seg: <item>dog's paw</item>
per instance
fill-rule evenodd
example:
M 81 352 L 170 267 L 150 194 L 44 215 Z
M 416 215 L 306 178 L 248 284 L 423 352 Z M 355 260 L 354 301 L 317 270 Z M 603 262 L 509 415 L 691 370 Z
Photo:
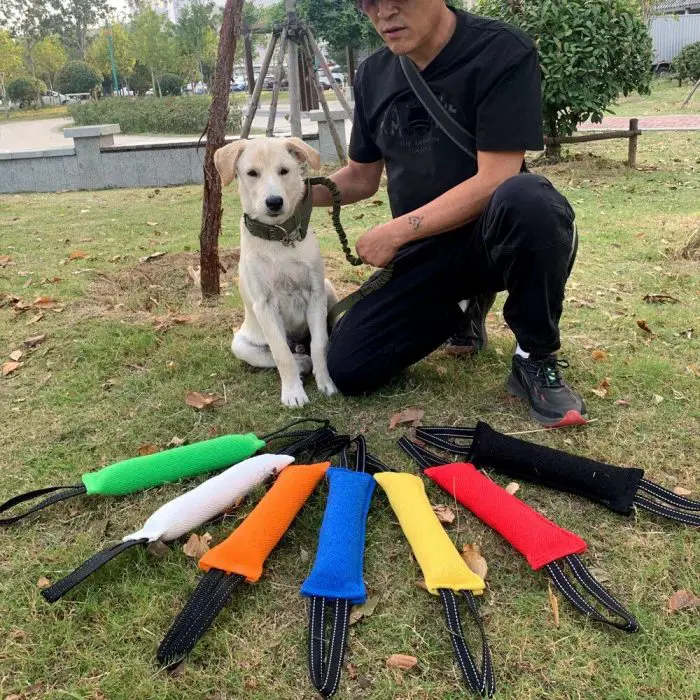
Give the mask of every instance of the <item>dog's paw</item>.
M 313 364 L 310 356 L 302 354 L 294 354 L 294 358 L 297 365 L 298 370 L 301 376 L 304 377 L 308 375 L 312 372 Z
M 287 387 L 289 388 L 282 387 L 281 400 L 284 405 L 290 408 L 300 407 L 306 405 L 309 401 L 308 397 L 302 385 Z
M 329 376 L 323 377 L 318 377 L 317 375 L 316 380 L 319 391 L 327 396 L 331 396 L 339 392 Z

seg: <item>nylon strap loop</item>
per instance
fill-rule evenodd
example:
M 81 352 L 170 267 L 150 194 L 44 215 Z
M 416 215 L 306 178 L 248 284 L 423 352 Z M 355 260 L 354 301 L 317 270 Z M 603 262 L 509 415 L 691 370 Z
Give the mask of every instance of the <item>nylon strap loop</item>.
M 7 526 L 15 523 L 34 513 L 44 509 L 54 504 L 86 493 L 86 486 L 82 485 L 48 487 L 31 491 L 14 497 L 8 500 L 0 506 L 0 513 L 5 512 L 20 504 L 48 494 L 53 494 L 23 513 L 5 518 L 0 519 L 0 526 Z
M 229 600 L 234 590 L 244 579 L 242 575 L 230 574 L 217 569 L 212 569 L 203 575 L 198 585 L 159 646 L 157 653 L 157 659 L 163 666 L 170 667 L 180 662 L 194 647 L 208 629 Z
M 598 622 L 606 624 L 630 633 L 637 632 L 639 628 L 639 624 L 632 614 L 627 611 L 595 578 L 577 555 L 571 555 L 546 565 L 547 570 L 555 586 L 578 611 Z M 605 610 L 623 621 L 608 617 L 600 613 L 592 604 L 588 602 L 574 585 L 567 577 L 563 567 L 564 563 L 568 565 L 576 580 L 586 592 L 592 596 Z
M 50 603 L 54 603 L 113 559 L 128 550 L 139 545 L 145 545 L 149 542 L 148 538 L 142 538 L 118 543 L 99 552 L 85 562 L 65 577 L 48 588 L 42 590 L 42 596 Z
M 464 637 L 462 626 L 458 610 L 455 592 L 448 589 L 440 589 L 440 594 L 442 601 L 448 629 L 450 633 L 453 649 L 466 683 L 473 692 L 481 696 L 490 697 L 495 693 L 496 685 L 491 654 L 482 620 L 473 594 L 469 591 L 461 591 L 466 600 L 469 613 L 471 617 L 476 624 L 481 637 L 482 647 L 481 657 L 482 657 L 481 669 L 477 669 L 477 665 Z
M 308 646 L 310 675 L 313 685 L 323 697 L 331 697 L 337 690 L 341 675 L 343 660 L 347 645 L 351 605 L 348 600 L 340 599 L 331 600 L 321 597 L 314 597 L 310 599 L 309 612 L 309 633 Z M 326 608 L 330 609 L 331 634 L 329 642 L 326 637 Z
M 305 418 L 299 418 L 266 435 L 259 438 L 267 443 L 275 439 L 287 437 L 296 437 L 301 435 L 299 434 L 314 432 L 309 430 L 303 431 L 296 431 L 288 432 L 291 428 L 308 423 L 319 425 L 319 426 L 328 428 L 332 427 L 327 419 Z

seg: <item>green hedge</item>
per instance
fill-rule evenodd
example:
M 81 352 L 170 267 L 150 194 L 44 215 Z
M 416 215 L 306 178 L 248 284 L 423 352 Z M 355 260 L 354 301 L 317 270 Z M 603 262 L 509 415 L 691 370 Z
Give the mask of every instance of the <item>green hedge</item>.
M 157 98 L 153 97 L 133 98 L 115 96 L 92 102 L 69 106 L 69 112 L 78 126 L 109 123 L 119 124 L 123 133 L 200 134 L 207 125 L 211 100 L 211 96 L 190 96 Z M 229 111 L 227 131 L 233 135 L 241 130 L 241 111 L 231 103 Z

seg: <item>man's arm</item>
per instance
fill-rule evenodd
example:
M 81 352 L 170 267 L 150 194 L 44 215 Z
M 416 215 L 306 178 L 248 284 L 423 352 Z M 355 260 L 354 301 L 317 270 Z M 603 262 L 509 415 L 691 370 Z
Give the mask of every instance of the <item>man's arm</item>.
M 330 177 L 337 185 L 341 193 L 343 205 L 351 204 L 370 197 L 376 193 L 379 187 L 384 164 L 384 160 L 368 163 L 362 163 L 350 160 L 348 164 Z M 313 206 L 332 206 L 332 199 L 329 190 L 323 186 L 317 184 L 313 189 Z
M 399 248 L 410 242 L 456 229 L 478 218 L 499 186 L 509 178 L 519 173 L 525 152 L 489 152 L 477 151 L 478 174 L 454 187 L 422 207 L 370 230 L 358 240 L 356 248 L 363 261 L 377 267 L 385 267 L 394 256 Z

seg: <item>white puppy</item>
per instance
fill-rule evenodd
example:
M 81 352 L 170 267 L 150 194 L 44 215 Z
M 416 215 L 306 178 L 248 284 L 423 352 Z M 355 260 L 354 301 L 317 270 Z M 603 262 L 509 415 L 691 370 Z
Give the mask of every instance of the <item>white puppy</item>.
M 319 390 L 329 396 L 337 391 L 328 373 L 326 357 L 328 339 L 327 324 L 328 309 L 338 300 L 332 285 L 324 278 L 324 267 L 317 238 L 308 224 L 310 206 L 301 167 L 304 162 L 316 170 L 320 165 L 320 154 L 299 138 L 238 140 L 215 152 L 215 165 L 225 186 L 237 177 L 242 206 L 239 286 L 245 309 L 244 323 L 233 335 L 232 350 L 235 356 L 253 366 L 263 368 L 276 367 L 281 378 L 281 402 L 288 407 L 304 406 L 309 401 L 300 375 L 313 371 Z M 310 356 L 292 353 L 289 345 L 310 335 Z

